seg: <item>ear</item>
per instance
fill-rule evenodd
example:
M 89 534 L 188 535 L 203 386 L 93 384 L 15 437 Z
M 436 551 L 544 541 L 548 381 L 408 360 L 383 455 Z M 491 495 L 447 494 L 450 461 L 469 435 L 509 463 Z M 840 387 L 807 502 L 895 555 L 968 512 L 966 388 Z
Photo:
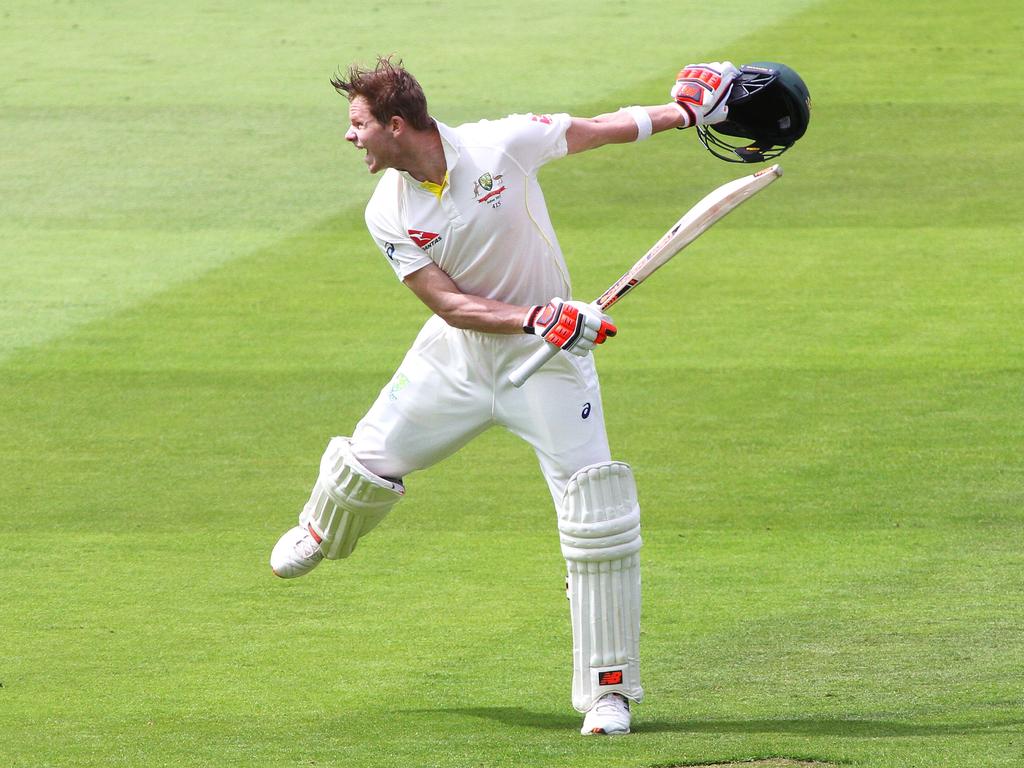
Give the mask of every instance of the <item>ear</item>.
M 403 133 L 407 126 L 406 120 L 400 116 L 395 115 L 391 117 L 388 123 L 388 128 L 392 131 L 393 136 L 397 137 Z

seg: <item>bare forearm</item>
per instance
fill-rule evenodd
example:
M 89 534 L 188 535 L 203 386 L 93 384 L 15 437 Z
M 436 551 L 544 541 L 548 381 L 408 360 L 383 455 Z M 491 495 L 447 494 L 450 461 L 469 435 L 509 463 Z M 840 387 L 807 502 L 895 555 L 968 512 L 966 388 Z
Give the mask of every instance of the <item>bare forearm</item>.
M 638 136 L 637 122 L 629 112 L 623 109 L 613 113 L 602 114 L 592 118 L 574 118 L 566 136 L 569 154 L 585 151 L 609 144 L 634 142 Z M 673 104 L 641 107 L 651 119 L 652 133 L 658 133 L 669 129 L 683 126 L 685 121 L 679 109 Z
M 450 294 L 431 309 L 450 325 L 460 329 L 499 334 L 523 334 L 523 322 L 530 307 L 513 305 L 498 301 L 468 294 Z
M 626 110 L 620 110 L 591 118 L 593 122 L 600 124 L 608 124 L 618 126 L 615 143 L 623 143 L 633 141 L 637 138 L 637 129 L 636 122 Z M 668 129 L 682 126 L 685 122 L 679 109 L 673 104 L 640 107 L 648 114 L 652 122 L 653 133 L 657 133 Z
M 404 282 L 431 310 L 451 326 L 462 329 L 501 334 L 522 333 L 524 320 L 530 308 L 511 304 L 462 292 L 454 281 L 436 265 L 428 265 L 405 278 Z

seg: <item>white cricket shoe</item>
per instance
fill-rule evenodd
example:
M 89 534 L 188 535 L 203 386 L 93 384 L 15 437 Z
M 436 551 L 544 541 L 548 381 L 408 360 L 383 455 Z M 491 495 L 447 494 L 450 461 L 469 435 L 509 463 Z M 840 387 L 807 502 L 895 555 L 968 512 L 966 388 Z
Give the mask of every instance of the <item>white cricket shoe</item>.
M 276 576 L 283 578 L 294 578 L 304 575 L 317 566 L 324 556 L 320 549 L 320 543 L 306 526 L 295 526 L 287 531 L 279 540 L 272 550 L 270 561 L 271 569 Z
M 622 695 L 615 693 L 610 693 L 601 697 L 586 714 L 581 731 L 583 735 L 621 735 L 630 733 L 631 714 L 628 700 Z

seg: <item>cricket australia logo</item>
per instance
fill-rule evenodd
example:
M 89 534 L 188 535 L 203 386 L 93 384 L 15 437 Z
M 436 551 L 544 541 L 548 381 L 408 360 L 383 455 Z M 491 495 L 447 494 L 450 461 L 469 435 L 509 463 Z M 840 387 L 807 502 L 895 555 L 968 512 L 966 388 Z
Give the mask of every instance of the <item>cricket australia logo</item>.
M 408 234 L 415 244 L 423 250 L 427 251 L 441 241 L 442 237 L 439 234 L 422 230 L 408 229 Z
M 492 208 L 496 208 L 500 207 L 502 194 L 506 191 L 507 187 L 501 183 L 503 179 L 503 174 L 497 173 L 492 175 L 490 172 L 486 172 L 478 178 L 474 185 L 474 196 L 478 203 L 486 204 L 490 204 Z
M 396 402 L 399 398 L 399 394 L 410 384 L 410 381 L 406 375 L 400 372 L 398 372 L 392 381 L 389 391 L 389 399 Z

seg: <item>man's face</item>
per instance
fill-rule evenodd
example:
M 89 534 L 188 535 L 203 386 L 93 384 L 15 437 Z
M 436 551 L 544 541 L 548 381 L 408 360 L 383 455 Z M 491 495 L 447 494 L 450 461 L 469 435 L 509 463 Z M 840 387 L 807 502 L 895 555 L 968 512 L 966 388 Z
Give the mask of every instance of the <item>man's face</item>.
M 365 151 L 364 161 L 367 165 L 370 173 L 374 174 L 393 165 L 397 152 L 397 143 L 391 130 L 377 121 L 371 113 L 368 102 L 362 96 L 356 96 L 350 103 L 349 115 L 350 125 L 345 137 L 349 141 L 357 148 Z

